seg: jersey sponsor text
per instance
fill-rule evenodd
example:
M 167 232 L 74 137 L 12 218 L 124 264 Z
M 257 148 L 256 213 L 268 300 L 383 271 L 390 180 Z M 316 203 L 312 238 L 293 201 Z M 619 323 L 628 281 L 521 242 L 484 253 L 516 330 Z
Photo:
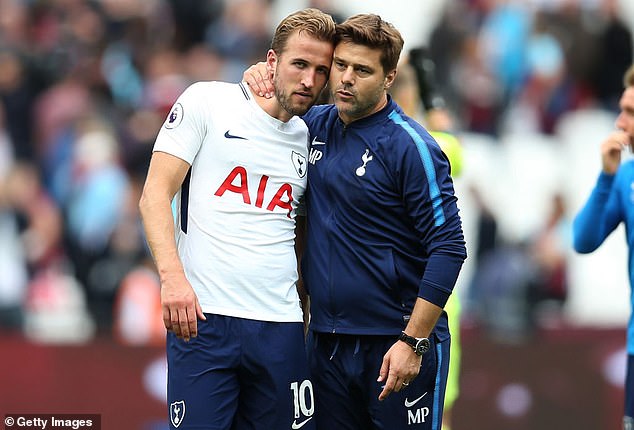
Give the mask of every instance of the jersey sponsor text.
M 243 195 L 242 196 L 244 204 L 252 205 L 249 190 L 246 167 L 240 166 L 236 166 L 229 174 L 213 195 L 221 197 L 227 191 Z M 266 207 L 266 210 L 273 211 L 278 207 L 287 210 L 287 215 L 289 218 L 292 211 L 292 186 L 287 183 L 283 183 L 279 188 L 271 200 Z M 262 175 L 259 181 L 255 203 L 256 207 L 262 208 L 264 203 L 264 196 L 269 178 L 267 175 Z M 234 184 L 237 178 L 239 184 Z M 284 196 L 287 200 L 282 200 Z

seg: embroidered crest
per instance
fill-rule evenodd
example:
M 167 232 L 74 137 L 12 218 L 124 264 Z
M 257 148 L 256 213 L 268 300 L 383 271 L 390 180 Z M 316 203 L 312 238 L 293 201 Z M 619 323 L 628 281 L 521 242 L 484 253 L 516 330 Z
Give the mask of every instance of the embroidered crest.
M 299 153 L 295 151 L 292 151 L 292 159 L 293 165 L 298 174 L 300 178 L 303 178 L 306 174 L 307 170 L 306 157 Z
M 170 404 L 170 419 L 172 424 L 176 429 L 180 426 L 183 421 L 185 414 L 185 401 L 178 401 Z
M 360 177 L 365 175 L 367 163 L 373 159 L 373 156 L 369 155 L 369 149 L 366 149 L 365 153 L 363 154 L 361 158 L 363 163 L 360 167 L 356 169 L 356 175 Z

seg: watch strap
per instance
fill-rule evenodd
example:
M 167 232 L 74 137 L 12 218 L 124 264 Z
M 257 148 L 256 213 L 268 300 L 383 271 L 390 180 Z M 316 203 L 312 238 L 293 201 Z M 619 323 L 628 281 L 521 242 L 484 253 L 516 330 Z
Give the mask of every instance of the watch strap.
M 421 356 L 429 350 L 430 344 L 428 338 L 418 338 L 411 336 L 407 335 L 403 330 L 399 336 L 398 340 L 404 342 L 410 346 L 417 355 Z

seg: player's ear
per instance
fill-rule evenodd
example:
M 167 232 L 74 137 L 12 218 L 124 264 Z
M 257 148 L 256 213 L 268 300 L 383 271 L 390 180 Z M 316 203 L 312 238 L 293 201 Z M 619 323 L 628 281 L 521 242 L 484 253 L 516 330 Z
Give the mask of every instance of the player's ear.
M 266 65 L 269 76 L 272 81 L 278 62 L 278 56 L 273 49 L 269 49 L 267 53 Z

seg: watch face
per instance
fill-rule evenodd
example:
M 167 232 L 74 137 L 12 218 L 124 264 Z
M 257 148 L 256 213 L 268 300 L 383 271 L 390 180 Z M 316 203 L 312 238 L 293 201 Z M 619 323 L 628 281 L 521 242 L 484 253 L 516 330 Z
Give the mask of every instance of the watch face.
M 430 345 L 428 339 L 420 339 L 417 343 L 415 347 L 415 351 L 418 355 L 422 355 L 428 351 L 430 347 Z
M 430 341 L 426 338 L 417 338 L 410 336 L 408 336 L 403 331 L 399 337 L 399 341 L 400 340 L 410 345 L 416 354 L 421 356 L 428 351 L 430 347 Z

